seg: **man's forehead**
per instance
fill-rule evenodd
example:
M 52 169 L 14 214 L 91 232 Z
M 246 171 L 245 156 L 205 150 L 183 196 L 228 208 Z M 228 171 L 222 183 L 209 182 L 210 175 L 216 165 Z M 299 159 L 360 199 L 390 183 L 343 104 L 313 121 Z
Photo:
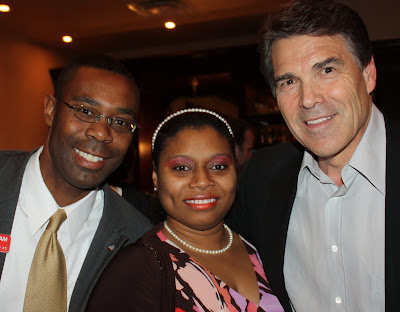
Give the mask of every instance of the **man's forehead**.
M 309 66 L 313 66 L 317 63 L 323 61 L 327 58 L 340 58 L 339 56 L 344 53 L 350 53 L 346 42 L 343 37 L 339 35 L 331 36 L 320 36 L 299 35 L 291 37 L 277 40 L 272 47 L 272 64 L 275 69 L 283 65 L 293 63 L 298 64 L 298 63 L 307 61 Z
M 139 92 L 134 82 L 123 75 L 106 70 L 93 67 L 82 66 L 76 69 L 64 84 L 60 95 L 63 100 L 70 101 L 81 104 L 93 106 L 98 109 L 105 104 L 113 104 L 111 105 L 125 110 L 129 109 L 134 115 L 138 108 L 139 102 Z
M 92 87 L 98 85 L 104 85 L 105 88 L 123 88 L 124 90 L 128 90 L 133 93 L 139 93 L 136 84 L 132 80 L 121 74 L 99 68 L 86 66 L 81 66 L 71 70 L 64 82 L 63 91 L 70 89 L 84 89 L 88 87 Z
M 287 47 L 289 46 L 298 48 L 299 49 L 293 52 L 297 52 L 306 48 L 315 47 L 332 47 L 341 48 L 347 46 L 347 41 L 343 36 L 339 34 L 330 36 L 331 35 L 309 35 L 303 34 L 305 35 L 296 35 L 285 38 L 282 38 L 275 41 L 272 46 L 272 55 L 276 54 L 282 47 Z

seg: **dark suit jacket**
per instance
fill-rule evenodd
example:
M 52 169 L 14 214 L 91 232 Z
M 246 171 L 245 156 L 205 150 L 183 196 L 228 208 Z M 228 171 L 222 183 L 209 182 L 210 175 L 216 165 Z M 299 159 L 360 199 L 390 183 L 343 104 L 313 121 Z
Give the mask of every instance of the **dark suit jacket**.
M 228 223 L 256 246 L 261 256 L 270 285 L 280 300 L 286 311 L 291 311 L 289 299 L 285 286 L 283 270 L 285 247 L 290 216 L 297 188 L 297 179 L 304 152 L 303 148 L 296 144 L 285 143 L 259 150 L 250 161 L 241 178 L 238 194 L 233 208 L 228 217 Z M 400 199 L 397 193 L 400 174 L 400 121 L 385 118 L 387 137 L 386 184 L 385 233 L 385 299 L 386 311 L 396 311 L 398 307 L 397 299 L 400 287 Z
M 71 312 L 84 311 L 90 293 L 101 273 L 114 255 L 121 247 L 134 242 L 148 230 L 152 227 L 151 223 L 131 205 L 105 185 L 103 188 L 105 201 L 103 214 L 98 227 L 79 275 L 71 298 L 69 310 Z M 33 153 L 15 152 L 0 152 L 0 233 L 5 234 L 10 234 L 12 227 L 15 212 L 19 196 L 23 174 L 28 160 Z M 0 252 L 0 275 L 1 275 L 6 255 Z M 111 245 L 115 246 L 113 250 L 106 248 Z

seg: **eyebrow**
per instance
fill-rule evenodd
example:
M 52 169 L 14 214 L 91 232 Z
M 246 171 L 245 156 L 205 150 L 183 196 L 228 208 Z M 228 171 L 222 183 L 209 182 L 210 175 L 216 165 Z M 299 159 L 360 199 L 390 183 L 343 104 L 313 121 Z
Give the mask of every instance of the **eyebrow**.
M 214 155 L 209 161 L 213 161 L 217 160 L 218 161 L 222 161 L 226 159 L 229 163 L 232 163 L 234 159 L 232 155 L 228 154 L 216 154 L 218 155 Z
M 292 73 L 286 73 L 286 74 L 279 76 L 277 76 L 274 80 L 275 85 L 280 81 L 289 79 L 294 77 L 295 75 Z
M 99 107 L 100 105 L 97 101 L 89 97 L 85 96 L 75 96 L 71 99 L 74 101 L 78 102 L 82 102 L 90 105 Z
M 75 96 L 74 98 L 73 96 L 73 101 L 82 102 L 91 106 L 93 106 L 97 108 L 101 107 L 101 105 L 99 102 L 92 98 L 87 96 Z M 124 108 L 118 107 L 116 108 L 119 113 L 125 115 L 130 115 L 136 120 L 137 115 L 135 111 L 129 108 Z
M 192 157 L 189 156 L 184 154 L 180 154 L 173 156 L 167 160 L 172 161 L 176 159 L 185 159 L 191 161 L 193 161 Z M 209 159 L 209 161 L 214 159 L 218 157 L 225 157 L 230 159 L 233 160 L 233 155 L 229 154 L 221 153 L 222 154 L 216 153 L 218 154 L 213 154 Z
M 321 62 L 319 62 L 313 65 L 313 69 L 316 70 L 320 69 L 324 67 L 329 64 L 333 63 L 334 64 L 339 64 L 339 65 L 343 64 L 343 61 L 340 59 L 335 57 L 331 57 Z
M 130 115 L 134 118 L 135 121 L 137 119 L 137 115 L 134 110 L 126 108 L 120 108 L 118 107 L 117 109 L 121 114 Z
M 166 160 L 166 165 L 169 166 L 174 166 L 182 162 L 193 162 L 193 161 L 190 157 L 183 155 L 176 155 Z

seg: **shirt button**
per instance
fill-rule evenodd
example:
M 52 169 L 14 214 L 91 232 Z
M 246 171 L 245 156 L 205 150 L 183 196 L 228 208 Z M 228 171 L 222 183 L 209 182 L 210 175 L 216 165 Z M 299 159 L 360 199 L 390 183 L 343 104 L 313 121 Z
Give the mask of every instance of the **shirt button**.
M 331 248 L 333 252 L 337 252 L 338 251 L 338 247 L 335 245 L 334 244 Z
M 342 303 L 342 298 L 340 297 L 336 297 L 335 300 L 336 303 L 338 304 Z

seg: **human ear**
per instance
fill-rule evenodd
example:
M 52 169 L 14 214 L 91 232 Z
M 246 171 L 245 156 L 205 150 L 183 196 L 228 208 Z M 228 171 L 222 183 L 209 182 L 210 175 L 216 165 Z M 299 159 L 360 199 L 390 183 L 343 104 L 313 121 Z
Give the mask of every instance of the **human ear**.
M 371 94 L 375 88 L 376 84 L 377 73 L 375 64 L 374 59 L 372 56 L 370 63 L 363 69 L 363 75 L 367 90 L 369 94 Z
M 155 166 L 153 161 L 152 181 L 153 179 L 154 188 L 157 189 L 158 189 L 158 180 L 156 171 Z
M 47 94 L 44 100 L 44 116 L 45 122 L 49 128 L 52 127 L 54 116 L 56 108 L 55 109 L 56 104 L 56 100 L 54 96 Z

